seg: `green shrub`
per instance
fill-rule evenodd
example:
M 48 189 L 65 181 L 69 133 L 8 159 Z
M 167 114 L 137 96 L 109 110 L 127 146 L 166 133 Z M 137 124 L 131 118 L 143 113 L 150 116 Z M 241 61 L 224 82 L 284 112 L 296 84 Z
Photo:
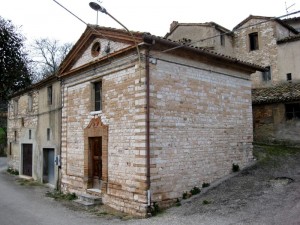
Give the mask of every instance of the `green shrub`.
M 183 199 L 187 199 L 189 196 L 190 195 L 186 192 L 184 192 L 182 196 Z
M 162 211 L 159 206 L 156 202 L 153 202 L 153 204 L 150 209 L 150 210 L 152 216 L 156 216 L 158 214 L 162 212 Z
M 75 193 L 67 193 L 65 194 L 60 191 L 54 190 L 56 191 L 50 192 L 51 191 L 46 192 L 46 196 L 52 198 L 54 198 L 56 200 L 66 200 L 71 201 L 77 199 L 77 197 Z
M 179 199 L 177 198 L 175 205 L 178 207 L 181 206 L 181 203 Z
M 238 164 L 234 164 L 233 162 L 232 167 L 232 171 L 234 172 L 238 172 L 240 169 Z
M 195 195 L 200 193 L 201 191 L 199 187 L 195 187 L 190 191 L 191 195 Z
M 208 200 L 203 200 L 202 204 L 205 205 L 210 204 L 212 202 Z
M 202 185 L 202 188 L 205 188 L 210 186 L 210 183 L 205 183 L 205 181 Z
M 10 174 L 15 175 L 19 175 L 19 171 L 16 169 L 14 169 L 10 167 L 8 167 L 7 172 Z

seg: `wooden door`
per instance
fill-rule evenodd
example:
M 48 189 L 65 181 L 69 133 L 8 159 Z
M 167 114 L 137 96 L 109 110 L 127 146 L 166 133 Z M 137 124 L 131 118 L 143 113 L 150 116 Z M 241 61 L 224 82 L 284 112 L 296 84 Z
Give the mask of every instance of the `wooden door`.
M 54 157 L 55 157 L 54 150 L 53 148 L 46 148 L 44 149 L 43 150 L 43 182 L 55 185 L 55 169 L 54 164 L 55 166 Z
M 90 138 L 90 144 L 91 162 L 91 173 L 93 177 L 93 188 L 101 189 L 100 188 L 100 182 L 102 178 L 102 138 L 100 137 L 92 137 L 94 138 Z
M 32 144 L 23 144 L 23 175 L 30 176 L 32 176 Z

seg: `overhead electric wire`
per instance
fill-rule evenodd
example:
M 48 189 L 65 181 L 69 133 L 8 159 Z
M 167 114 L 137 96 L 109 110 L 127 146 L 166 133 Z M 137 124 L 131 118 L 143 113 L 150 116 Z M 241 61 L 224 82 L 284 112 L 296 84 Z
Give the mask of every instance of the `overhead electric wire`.
M 105 38 L 108 39 L 108 37 L 107 37 L 103 34 L 97 30 L 90 24 L 87 23 L 79 17 L 64 6 L 55 0 L 53 0 L 56 4 L 57 2 L 57 4 L 68 12 L 79 20 L 87 26 L 89 27 L 96 32 Z
M 174 50 L 184 47 L 188 46 L 192 47 L 194 44 L 218 37 L 220 37 L 220 36 L 233 33 L 233 31 L 238 31 L 261 24 L 266 23 L 270 21 L 278 19 L 292 15 L 300 13 L 300 10 L 280 16 L 276 17 L 272 17 L 266 20 L 247 26 L 236 29 L 234 29 L 231 31 L 226 32 L 216 35 L 201 39 L 191 42 L 193 43 L 184 44 L 167 49 L 153 54 L 150 56 L 152 57 L 159 54 L 168 52 Z M 83 23 L 85 24 L 97 33 L 104 37 L 108 39 L 109 38 L 97 30 L 91 25 L 87 23 L 80 18 L 79 17 L 64 6 L 55 0 L 52 0 L 56 3 L 61 7 L 64 9 Z

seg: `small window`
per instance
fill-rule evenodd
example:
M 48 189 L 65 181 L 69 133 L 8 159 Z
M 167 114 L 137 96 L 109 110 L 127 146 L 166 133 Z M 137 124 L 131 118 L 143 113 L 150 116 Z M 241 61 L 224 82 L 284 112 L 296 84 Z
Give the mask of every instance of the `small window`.
M 29 130 L 29 139 L 33 138 L 32 137 L 32 132 L 33 131 Z
M 53 90 L 52 86 L 48 86 L 47 89 L 47 94 L 48 98 L 47 96 L 48 101 L 48 105 L 52 105 L 53 95 Z
M 91 51 L 91 55 L 94 57 L 96 57 L 100 54 L 101 46 L 100 42 L 95 42 L 92 47 Z
M 291 81 L 292 79 L 292 74 L 291 73 L 287 73 L 286 75 L 287 79 L 287 81 Z
M 255 33 L 250 33 L 249 36 L 249 43 L 250 51 L 258 50 L 259 49 L 258 34 L 257 32 L 253 32 Z
M 17 131 L 14 131 L 14 141 L 17 142 Z
M 262 72 L 262 77 L 263 81 L 265 81 L 266 82 L 271 80 L 271 69 L 269 65 L 267 68 L 266 66 L 266 71 Z
M 23 116 L 21 119 L 21 125 L 23 128 L 25 124 L 25 120 Z
M 221 46 L 225 46 L 225 36 L 226 35 L 222 34 L 220 36 L 220 42 Z
M 300 103 L 295 103 L 293 104 L 287 104 L 285 105 L 286 115 L 286 119 L 289 120 L 296 119 L 300 119 Z
M 102 110 L 102 82 L 95 82 L 94 85 L 95 99 L 94 97 L 95 101 L 95 111 L 99 111 Z
M 50 128 L 47 128 L 47 141 L 51 140 L 50 139 Z
M 14 100 L 14 102 L 12 103 L 14 103 L 13 107 L 13 111 L 15 116 L 18 115 L 18 100 Z
M 31 112 L 33 107 L 33 99 L 32 95 L 28 95 L 28 112 Z
M 12 142 L 10 142 L 9 145 L 9 155 L 12 155 Z

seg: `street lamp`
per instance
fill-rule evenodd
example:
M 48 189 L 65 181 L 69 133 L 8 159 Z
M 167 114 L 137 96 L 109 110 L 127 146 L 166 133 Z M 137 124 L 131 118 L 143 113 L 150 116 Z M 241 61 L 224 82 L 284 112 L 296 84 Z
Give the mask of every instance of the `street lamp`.
M 139 63 L 140 77 L 141 80 L 141 57 L 137 42 L 134 36 L 130 30 L 118 20 L 109 13 L 107 11 L 104 7 L 100 6 L 99 4 L 94 2 L 90 2 L 89 5 L 92 9 L 98 12 L 99 10 L 102 13 L 107 14 L 109 16 L 124 28 L 131 36 L 133 40 L 137 51 Z

